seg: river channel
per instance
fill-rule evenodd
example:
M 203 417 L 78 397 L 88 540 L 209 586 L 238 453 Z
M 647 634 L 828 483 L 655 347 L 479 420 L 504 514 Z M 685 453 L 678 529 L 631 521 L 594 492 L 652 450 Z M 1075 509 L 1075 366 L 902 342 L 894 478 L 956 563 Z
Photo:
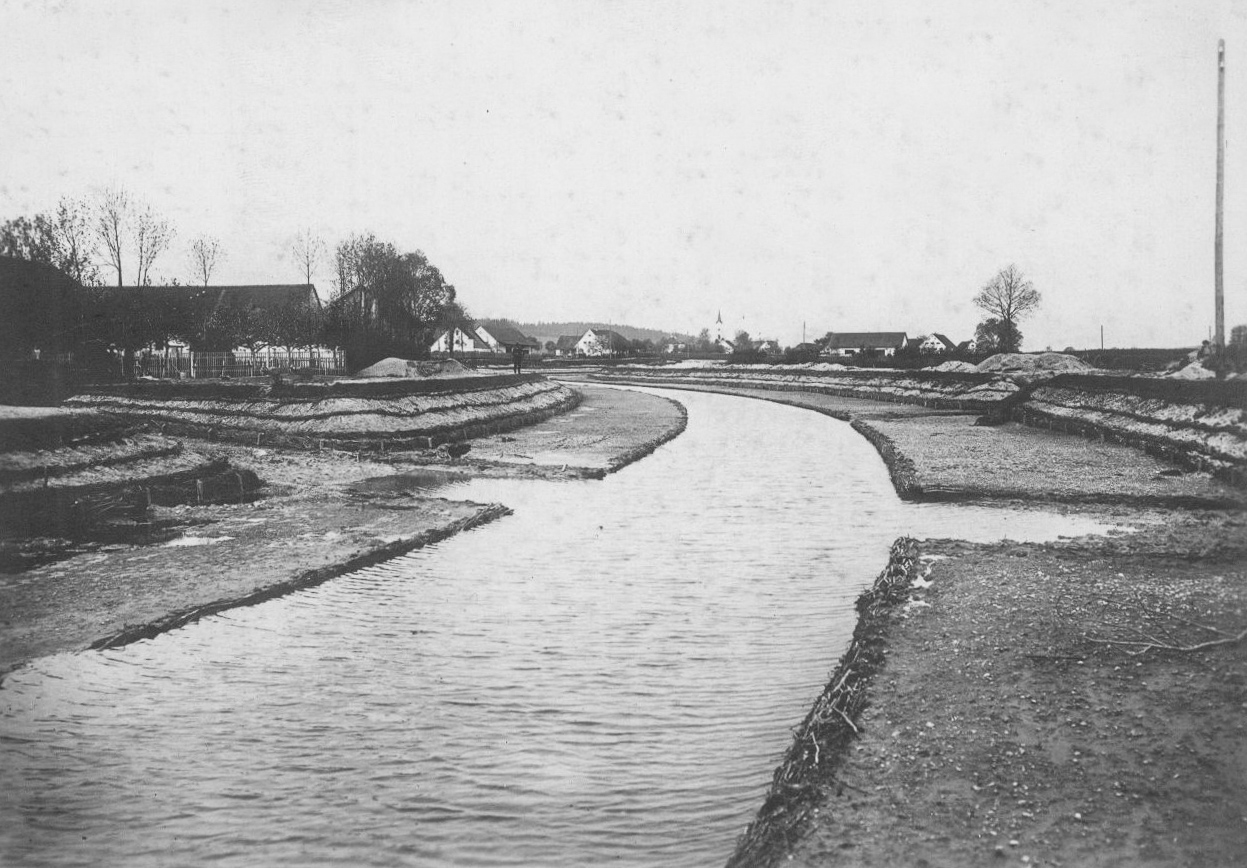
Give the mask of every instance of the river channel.
M 998 509 L 900 503 L 874 448 L 843 423 L 800 409 L 730 396 L 681 392 L 690 420 L 685 434 L 606 480 L 561 483 L 475 480 L 441 489 L 439 496 L 508 504 L 515 514 L 407 556 L 259 606 L 236 610 L 119 650 L 48 656 L 9 676 L 0 690 L 0 863 L 18 865 L 718 866 L 760 804 L 775 765 L 853 632 L 853 601 L 883 567 L 891 541 L 900 534 L 978 539 L 1045 539 L 1102 529 L 1084 519 Z

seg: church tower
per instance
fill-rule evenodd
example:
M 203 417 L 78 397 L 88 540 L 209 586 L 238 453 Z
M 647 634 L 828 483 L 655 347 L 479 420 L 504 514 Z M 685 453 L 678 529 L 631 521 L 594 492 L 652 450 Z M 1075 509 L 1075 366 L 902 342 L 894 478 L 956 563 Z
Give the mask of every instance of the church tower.
M 721 343 L 723 339 L 723 323 L 720 310 L 718 314 L 715 326 L 715 343 Z

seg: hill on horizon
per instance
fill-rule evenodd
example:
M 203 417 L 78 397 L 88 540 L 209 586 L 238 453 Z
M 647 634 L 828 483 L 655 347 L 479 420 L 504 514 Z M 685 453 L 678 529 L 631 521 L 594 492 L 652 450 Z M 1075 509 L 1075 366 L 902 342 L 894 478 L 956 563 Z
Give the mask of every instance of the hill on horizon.
M 562 335 L 574 335 L 578 337 L 589 329 L 608 329 L 616 332 L 629 340 L 651 340 L 658 342 L 667 337 L 675 336 L 685 341 L 692 341 L 692 336 L 673 331 L 589 321 L 562 321 L 529 323 L 506 318 L 482 318 L 480 322 L 490 322 L 505 323 L 538 340 L 544 345 L 548 341 L 556 341 Z

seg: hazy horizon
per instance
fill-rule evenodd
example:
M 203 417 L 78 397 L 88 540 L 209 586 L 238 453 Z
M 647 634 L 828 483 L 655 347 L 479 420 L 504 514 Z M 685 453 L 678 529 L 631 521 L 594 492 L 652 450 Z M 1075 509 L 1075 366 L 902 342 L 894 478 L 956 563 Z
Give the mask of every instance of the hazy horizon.
M 1212 325 L 1217 39 L 1227 41 L 1226 327 L 1247 321 L 1247 152 L 1234 146 L 1247 104 L 1247 8 L 1230 2 L 1040 3 L 940 2 L 930 4 L 703 2 L 402 2 L 30 4 L 0 0 L 13 37 L 1 60 L 0 220 L 52 209 L 59 198 L 122 185 L 172 221 L 180 235 L 152 271 L 155 279 L 189 276 L 186 247 L 197 235 L 216 235 L 227 255 L 213 283 L 287 283 L 300 278 L 288 250 L 294 233 L 310 226 L 331 246 L 352 232 L 368 232 L 431 257 L 474 315 L 530 321 L 592 320 L 695 334 L 722 314 L 725 328 L 792 344 L 830 331 L 938 331 L 964 341 L 981 317 L 970 299 L 998 269 L 1015 262 L 1045 296 L 1039 313 L 1022 323 L 1026 349 L 1099 346 L 1101 324 L 1109 347 L 1197 345 Z M 325 290 L 332 270 L 326 263 L 313 280 Z

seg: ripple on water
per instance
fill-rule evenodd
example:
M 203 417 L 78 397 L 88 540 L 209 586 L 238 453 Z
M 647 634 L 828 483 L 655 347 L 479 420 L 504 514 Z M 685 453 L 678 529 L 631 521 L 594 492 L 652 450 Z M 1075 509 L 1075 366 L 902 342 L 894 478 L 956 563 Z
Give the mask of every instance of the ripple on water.
M 806 411 L 726 396 L 688 394 L 689 429 L 649 458 L 603 480 L 569 483 L 439 480 L 444 496 L 507 503 L 516 514 L 409 555 L 282 599 L 216 616 L 170 634 L 112 651 L 46 658 L 9 677 L 0 695 L 0 862 L 145 866 L 181 863 L 420 865 L 720 865 L 757 807 L 794 725 L 803 717 L 852 630 L 854 599 L 879 570 L 896 535 L 1049 537 L 1096 530 L 1090 523 L 1026 513 L 898 502 L 876 453 L 846 425 Z

